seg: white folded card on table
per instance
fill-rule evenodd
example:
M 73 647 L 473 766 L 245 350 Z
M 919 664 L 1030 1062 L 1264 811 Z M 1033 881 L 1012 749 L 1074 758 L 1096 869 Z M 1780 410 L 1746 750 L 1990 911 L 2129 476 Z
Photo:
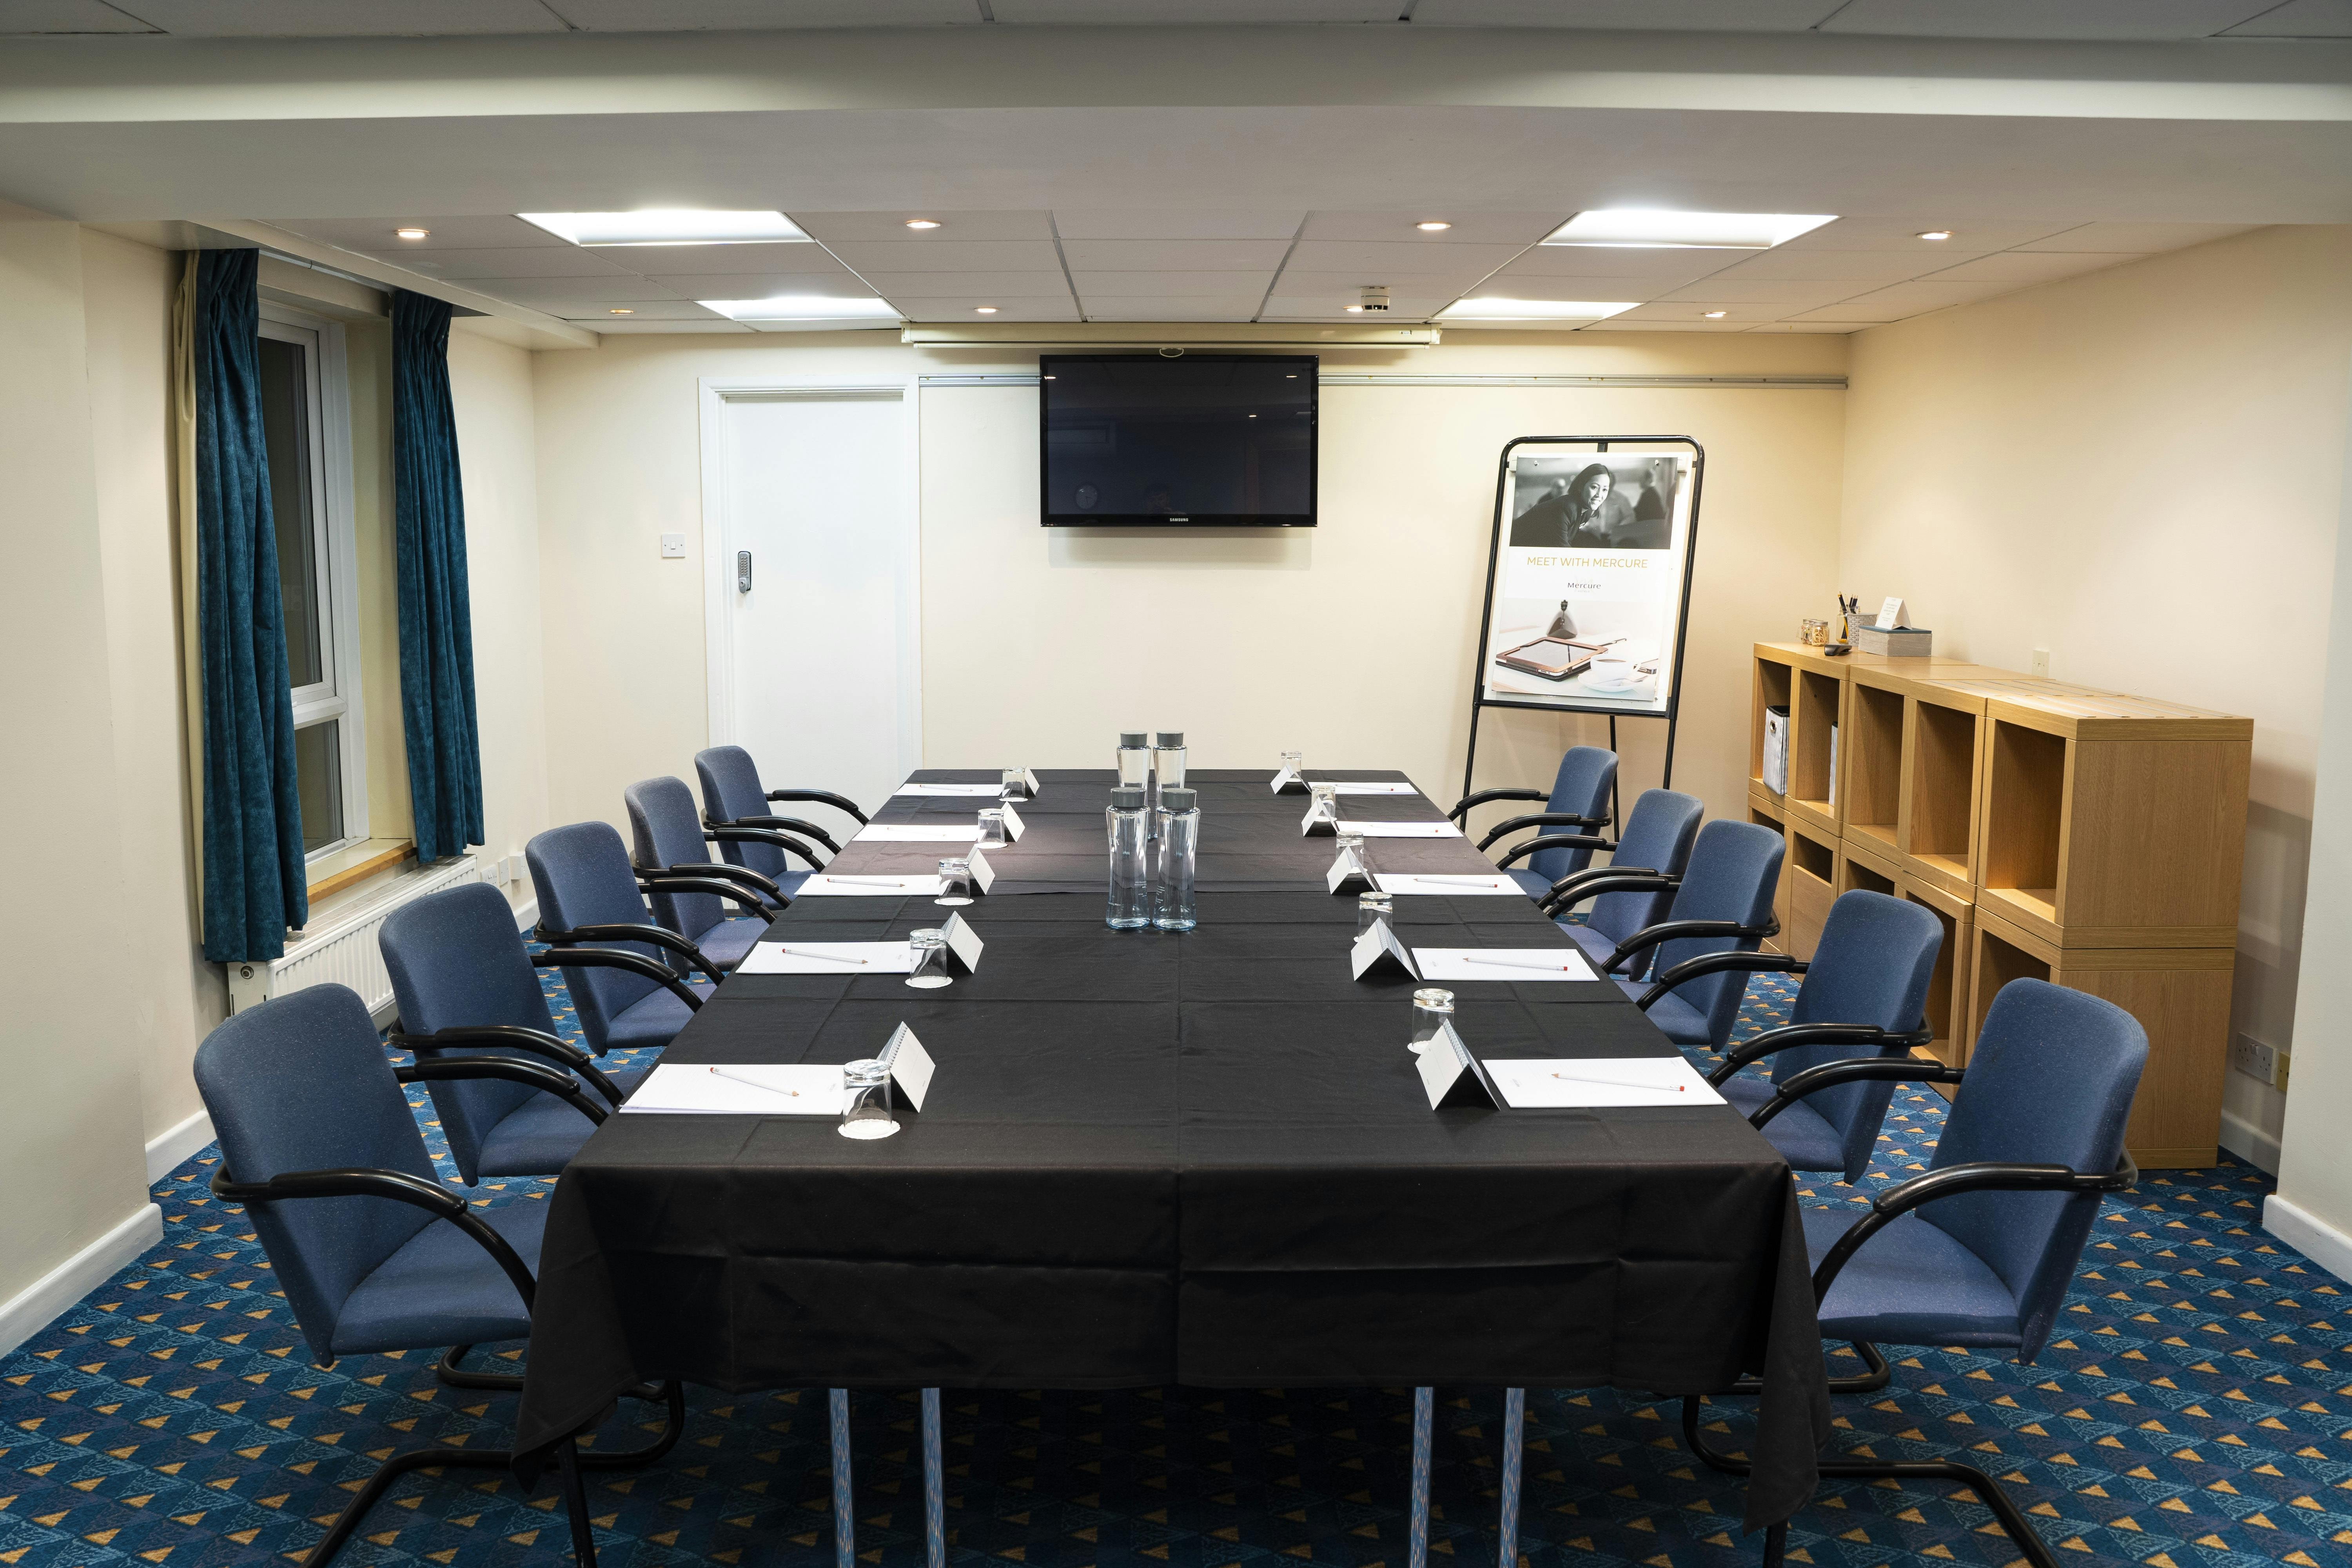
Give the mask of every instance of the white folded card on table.
M 1387 782 L 1339 782 L 1328 784 L 1337 795 L 1413 795 L 1419 793 L 1416 786 L 1409 783 Z
M 818 974 L 856 976 L 861 974 L 908 973 L 911 969 L 911 951 L 907 942 L 756 943 L 733 971 L 739 974 Z
M 934 1060 L 906 1024 L 900 1023 L 876 1058 L 883 1062 L 889 1070 L 898 1105 L 910 1111 L 919 1111 L 935 1071 Z
M 842 1066 L 759 1064 L 698 1066 L 664 1063 L 657 1065 L 620 1108 L 622 1113 L 684 1113 L 839 1117 L 845 1098 Z
M 1347 891 L 1363 891 L 1372 887 L 1370 875 L 1352 853 L 1343 850 L 1335 859 L 1326 875 L 1328 890 L 1335 895 Z
M 1386 971 L 1400 973 L 1413 978 L 1422 978 L 1412 952 L 1396 938 L 1386 921 L 1376 921 L 1371 927 L 1359 935 L 1351 946 L 1352 978 L 1361 980 L 1370 974 Z
M 1042 784 L 1033 769 L 1024 768 L 1022 772 L 1022 777 L 1027 795 L 1033 798 L 1042 791 Z
M 933 875 L 835 877 L 822 873 L 811 876 L 793 896 L 895 897 L 908 895 L 938 896 L 940 880 Z
M 1025 828 L 1025 825 L 1016 810 L 1010 802 L 1003 802 L 998 808 L 1002 813 L 1006 835 L 1010 840 L 1017 841 Z
M 1418 1059 L 1418 1071 L 1432 1110 L 1465 1107 L 1499 1108 L 1504 1102 L 1491 1077 L 1465 1046 L 1450 1021 L 1442 1026 L 1439 1035 L 1422 1047 Z
M 852 842 L 910 842 L 969 843 L 977 839 L 980 831 L 977 824 L 962 824 L 942 821 L 938 823 L 899 824 L 868 824 L 854 835 Z
M 1516 882 L 1500 873 L 1488 877 L 1461 875 L 1376 873 L 1373 879 L 1380 889 L 1393 894 L 1412 894 L 1439 896 L 1525 896 Z
M 1578 950 L 1546 947 L 1520 949 L 1480 949 L 1414 948 L 1413 954 L 1423 979 L 1511 983 L 1558 981 L 1596 981 L 1599 977 Z
M 950 915 L 940 929 L 944 938 L 950 963 L 960 967 L 967 973 L 975 973 L 984 947 L 982 941 L 959 912 Z
M 976 847 L 965 858 L 971 874 L 973 886 L 977 893 L 984 895 L 992 890 L 995 875 L 992 865 Z
M 1463 837 L 1461 830 L 1450 822 L 1384 822 L 1351 821 L 1345 824 L 1349 828 L 1368 837 L 1420 838 L 1434 839 Z
M 910 782 L 900 786 L 894 794 L 900 795 L 932 797 L 981 797 L 992 798 L 999 795 L 1001 785 L 992 784 L 940 784 Z
M 1726 1102 L 1685 1058 L 1669 1058 L 1563 1059 L 1493 1059 L 1484 1064 L 1509 1106 L 1516 1109 L 1639 1106 L 1719 1105 Z
M 1314 806 L 1310 805 L 1308 812 L 1302 817 L 1301 831 L 1303 837 L 1328 837 L 1336 834 L 1337 825 L 1334 820 L 1319 817 Z
M 1272 791 L 1277 794 L 1307 794 L 1307 785 L 1300 774 L 1286 765 L 1272 779 Z

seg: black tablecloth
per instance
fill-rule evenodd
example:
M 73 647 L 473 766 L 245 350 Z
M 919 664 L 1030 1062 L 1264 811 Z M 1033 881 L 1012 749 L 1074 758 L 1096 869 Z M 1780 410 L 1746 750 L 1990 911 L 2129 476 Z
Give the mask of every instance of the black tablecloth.
M 634 1383 L 674 1376 L 733 1391 L 794 1385 L 1008 1387 L 1398 1385 L 1612 1386 L 1665 1394 L 1722 1389 L 1745 1370 L 1766 1375 L 1748 1525 L 1785 1519 L 1811 1495 L 1829 1413 L 1805 1252 L 1786 1163 L 1730 1108 L 1430 1111 L 1406 1046 L 1412 981 L 1349 979 L 1355 900 L 1320 890 L 1331 843 L 1295 844 L 1303 800 L 1271 795 L 1263 774 L 1199 779 L 1220 879 L 1200 900 L 1201 928 L 1186 934 L 1111 931 L 1103 921 L 1105 773 L 1047 773 L 1022 842 L 997 855 L 998 889 L 963 912 L 988 944 L 979 971 L 940 991 L 909 990 L 899 976 L 730 977 L 664 1055 L 669 1063 L 837 1062 L 872 1054 L 905 1021 L 939 1063 L 926 1109 L 887 1141 L 850 1142 L 824 1120 L 617 1115 L 593 1135 L 559 1184 L 546 1234 L 518 1445 L 543 1449 Z M 1672 1056 L 1675 1049 L 1611 983 L 1455 983 L 1457 1028 L 1482 1058 Z M 1572 948 L 1525 900 L 1402 897 L 1397 924 L 1409 945 Z M 883 940 L 942 918 L 929 900 L 805 898 L 771 929 L 773 940 Z M 930 866 L 941 849 L 858 846 L 839 858 L 844 873 Z M 1342 796 L 1346 815 L 1399 821 L 1438 816 L 1423 798 Z M 983 801 L 896 797 L 877 821 L 971 813 Z M 1487 865 L 1458 841 L 1373 841 L 1371 854 L 1450 852 L 1450 870 Z M 1085 891 L 1052 892 L 1075 878 L 1079 844 L 1090 868 Z

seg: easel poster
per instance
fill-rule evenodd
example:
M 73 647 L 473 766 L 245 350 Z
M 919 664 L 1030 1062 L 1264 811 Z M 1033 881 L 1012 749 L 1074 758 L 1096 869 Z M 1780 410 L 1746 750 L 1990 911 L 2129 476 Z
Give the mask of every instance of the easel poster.
M 1502 479 L 1503 518 L 1490 594 L 1490 629 L 1482 665 L 1481 695 L 1489 701 L 1634 716 L 1670 716 L 1696 487 L 1693 452 L 1516 444 Z

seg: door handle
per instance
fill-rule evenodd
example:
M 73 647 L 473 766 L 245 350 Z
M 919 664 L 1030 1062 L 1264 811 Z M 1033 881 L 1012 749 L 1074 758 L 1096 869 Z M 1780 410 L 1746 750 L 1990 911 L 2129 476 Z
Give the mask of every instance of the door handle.
M 752 586 L 752 553 L 749 551 L 739 551 L 736 557 L 737 570 L 737 585 L 739 593 L 749 593 Z

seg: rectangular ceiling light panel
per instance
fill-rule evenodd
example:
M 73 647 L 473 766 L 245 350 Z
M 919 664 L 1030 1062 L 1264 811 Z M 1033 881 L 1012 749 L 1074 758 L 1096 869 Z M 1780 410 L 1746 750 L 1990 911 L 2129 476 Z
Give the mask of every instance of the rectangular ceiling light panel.
M 1541 242 L 1547 246 L 1580 246 L 1654 248 L 1769 249 L 1835 220 L 1835 216 L 1702 212 L 1628 208 L 1582 211 Z
M 781 212 L 688 209 L 646 209 L 630 212 L 520 214 L 520 218 L 577 245 L 609 247 L 639 246 L 681 246 L 806 241 L 809 237 Z
M 896 322 L 901 319 L 899 312 L 887 301 L 875 298 L 855 299 L 814 295 L 786 295 L 760 300 L 708 300 L 696 302 L 735 321 L 752 321 L 824 320 Z
M 1573 301 L 1490 298 L 1462 299 L 1440 312 L 1438 320 L 1458 321 L 1593 321 L 1603 320 L 1635 308 L 1642 301 Z

